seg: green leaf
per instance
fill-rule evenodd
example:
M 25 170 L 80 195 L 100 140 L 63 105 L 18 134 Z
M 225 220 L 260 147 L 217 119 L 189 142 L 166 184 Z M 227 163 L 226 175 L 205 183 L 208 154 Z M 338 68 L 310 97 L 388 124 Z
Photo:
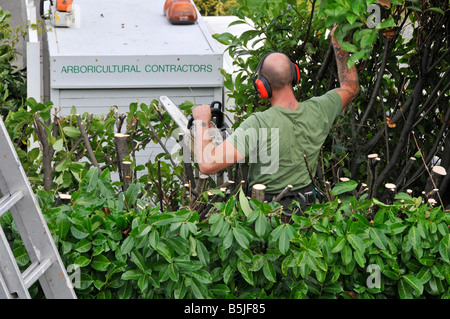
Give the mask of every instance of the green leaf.
M 139 288 L 142 291 L 140 292 L 145 292 L 147 290 L 149 282 L 148 276 L 144 274 L 142 274 L 139 278 L 137 283 Z
M 232 229 L 233 235 L 234 237 L 240 246 L 246 249 L 248 249 L 248 247 L 250 243 L 243 229 L 239 227 L 235 227 Z
M 121 248 L 121 253 L 125 255 L 131 252 L 131 251 L 134 247 L 135 246 L 135 242 L 134 237 L 128 236 L 123 242 Z
M 190 278 L 192 279 L 188 280 L 190 288 L 195 297 L 196 298 L 200 299 L 204 299 L 207 295 L 207 291 L 204 285 L 194 278 Z
M 192 273 L 192 277 L 196 279 L 199 282 L 205 284 L 210 284 L 212 281 L 212 277 L 211 273 L 203 269 L 200 269 L 193 272 Z
M 75 248 L 75 250 L 81 253 L 84 253 L 90 250 L 92 246 L 92 242 L 91 241 L 86 239 L 83 239 L 79 242 L 78 242 Z
M 77 239 L 81 239 L 85 238 L 89 235 L 87 231 L 83 229 L 80 228 L 83 226 L 79 226 L 73 225 L 70 228 L 71 234 Z
M 400 280 L 397 287 L 399 296 L 402 299 L 413 299 L 413 295 L 411 286 L 408 285 L 404 280 Z
M 242 189 L 241 189 L 239 193 L 239 202 L 243 211 L 245 215 L 245 216 L 249 217 L 248 216 L 252 211 L 249 205 L 247 198 L 244 193 Z
M 135 250 L 131 252 L 130 259 L 141 271 L 145 272 L 146 270 L 145 260 L 144 259 L 140 253 L 136 250 Z
M 80 130 L 78 128 L 70 126 L 67 126 L 63 128 L 63 132 L 68 136 L 74 138 L 76 138 L 80 136 L 81 134 Z
M 338 294 L 343 291 L 343 288 L 341 284 L 335 283 L 333 284 L 329 284 L 324 287 L 324 291 L 334 294 Z
M 237 263 L 237 268 L 239 272 L 240 272 L 242 276 L 250 285 L 254 285 L 253 280 L 253 274 L 242 260 L 238 260 Z
M 255 229 L 256 233 L 259 237 L 263 237 L 267 232 L 268 231 L 270 226 L 269 221 L 268 221 L 266 216 L 263 213 L 259 212 L 259 215 L 255 222 Z
M 358 236 L 354 234 L 348 234 L 347 237 L 347 239 L 353 248 L 354 249 L 362 255 L 364 254 L 365 250 L 365 246 L 361 238 Z
M 331 253 L 337 253 L 341 251 L 344 248 L 347 241 L 345 237 L 341 236 L 338 236 L 336 240 L 331 248 Z
M 158 230 L 152 230 L 154 231 L 150 232 L 149 238 L 149 242 L 150 246 L 154 249 L 156 249 L 157 246 L 158 248 L 159 242 L 159 234 Z
M 358 251 L 356 251 L 355 250 L 354 255 L 355 260 L 361 268 L 365 268 L 366 261 L 366 257 L 365 259 L 364 254 L 362 254 Z
M 80 267 L 84 267 L 90 264 L 91 260 L 87 258 L 84 256 L 80 256 L 75 260 L 74 264 L 79 266 Z
M 374 240 L 375 245 L 379 248 L 386 251 L 388 242 L 387 243 L 387 238 L 384 233 L 380 230 L 376 228 L 369 228 L 369 234 L 370 238 Z
M 439 252 L 441 256 L 442 260 L 443 260 L 447 263 L 450 263 L 450 235 L 448 234 L 442 238 L 442 239 L 439 244 Z
M 291 225 L 287 224 L 282 224 L 281 226 L 280 224 L 281 229 L 280 234 L 278 240 L 278 247 L 280 251 L 282 254 L 286 254 L 288 252 L 290 245 L 290 240 L 295 237 L 293 229 Z
M 404 281 L 416 291 L 421 295 L 423 292 L 423 286 L 422 282 L 413 275 L 409 274 L 402 276 L 402 281 Z
M 429 8 L 425 10 L 425 12 L 428 11 L 432 11 L 437 12 L 443 15 L 445 15 L 445 13 L 442 9 L 435 7 L 431 7 L 433 8 Z
M 343 264 L 346 265 L 350 264 L 350 263 L 352 259 L 352 250 L 349 245 L 345 245 L 341 252 L 341 256 Z
M 98 255 L 93 258 L 91 265 L 95 270 L 101 271 L 105 271 L 108 266 L 109 266 L 111 262 L 103 255 Z
M 64 146 L 64 142 L 62 138 L 58 140 L 53 144 L 54 151 L 58 152 L 62 150 Z
M 332 193 L 334 196 L 342 194 L 353 190 L 358 186 L 357 182 L 353 181 L 354 180 L 351 180 L 342 182 L 336 184 L 332 190 Z
M 142 274 L 139 270 L 135 269 L 131 269 L 133 270 L 129 270 L 123 273 L 121 277 L 122 280 L 138 280 L 139 278 Z
M 359 17 L 355 14 L 351 12 L 349 12 L 346 16 L 347 21 L 351 24 L 353 24 L 358 18 Z M 359 1 L 355 1 L 353 2 L 357 2 Z
M 384 29 L 394 27 L 396 26 L 396 24 L 392 16 L 387 19 L 383 21 L 375 27 L 377 28 L 375 29 Z
M 223 296 L 224 296 L 231 291 L 230 290 L 226 285 L 222 284 L 218 284 L 209 288 L 209 291 L 216 295 Z
M 197 254 L 201 263 L 205 266 L 209 265 L 210 261 L 210 256 L 208 251 L 204 244 L 199 240 L 196 240 L 196 248 Z
M 263 266 L 263 273 L 266 278 L 271 282 L 276 282 L 276 274 L 274 269 L 273 264 L 266 259 Z
M 98 184 L 100 192 L 105 198 L 114 198 L 115 196 L 115 192 L 113 188 L 110 183 L 103 179 L 98 179 Z
M 223 248 L 226 249 L 227 249 L 232 245 L 233 241 L 233 231 L 230 229 L 229 228 L 222 242 Z
M 173 281 L 178 282 L 179 278 L 179 272 L 178 268 L 174 263 L 170 263 L 168 268 L 169 278 Z
M 412 247 L 417 249 L 418 248 L 420 247 L 420 235 L 418 230 L 416 226 L 413 226 L 410 229 L 409 233 L 408 231 L 408 240 Z
M 98 172 L 98 168 L 94 168 L 90 170 L 89 170 L 84 178 L 84 182 L 87 184 L 87 188 L 86 191 L 89 192 L 90 192 L 97 187 L 98 179 L 99 175 Z
M 417 279 L 423 284 L 427 283 L 431 278 L 432 276 L 431 267 L 427 267 L 425 266 L 421 268 L 421 269 L 417 275 Z

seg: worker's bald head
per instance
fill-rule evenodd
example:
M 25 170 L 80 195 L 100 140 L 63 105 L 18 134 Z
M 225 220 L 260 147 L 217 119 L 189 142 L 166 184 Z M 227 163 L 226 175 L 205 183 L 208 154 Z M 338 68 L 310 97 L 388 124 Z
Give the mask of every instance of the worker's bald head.
M 292 65 L 290 60 L 285 54 L 276 52 L 267 56 L 264 61 L 260 71 L 258 72 L 262 75 L 268 80 L 272 88 L 272 89 L 276 90 L 292 84 L 293 76 L 294 76 L 293 71 Z

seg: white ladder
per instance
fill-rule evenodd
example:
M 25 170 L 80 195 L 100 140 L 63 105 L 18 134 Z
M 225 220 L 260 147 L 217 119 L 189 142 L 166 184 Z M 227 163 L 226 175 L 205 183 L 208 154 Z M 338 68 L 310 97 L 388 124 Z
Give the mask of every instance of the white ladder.
M 76 296 L 55 244 L 49 230 L 41 210 L 36 200 L 29 182 L 1 117 L 0 118 L 0 217 L 9 211 L 20 234 L 22 240 L 31 262 L 31 264 L 22 274 L 17 264 L 2 227 L 0 227 L 0 299 L 12 299 L 16 298 L 31 299 L 28 289 L 38 280 L 47 299 L 75 299 Z

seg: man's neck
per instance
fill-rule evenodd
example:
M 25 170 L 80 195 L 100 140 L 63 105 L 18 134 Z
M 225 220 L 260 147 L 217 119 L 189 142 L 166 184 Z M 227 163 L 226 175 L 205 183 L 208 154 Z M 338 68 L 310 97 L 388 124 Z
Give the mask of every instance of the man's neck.
M 284 108 L 288 110 L 296 110 L 298 107 L 299 102 L 298 102 L 293 94 L 292 89 L 288 90 L 283 90 L 278 92 L 274 92 L 274 93 L 271 99 L 271 105 L 274 106 L 279 106 Z

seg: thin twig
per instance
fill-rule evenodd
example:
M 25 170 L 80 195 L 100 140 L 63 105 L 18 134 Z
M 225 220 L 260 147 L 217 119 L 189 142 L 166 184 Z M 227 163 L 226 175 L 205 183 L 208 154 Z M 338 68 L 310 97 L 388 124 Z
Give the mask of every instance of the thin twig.
M 84 126 L 82 122 L 80 114 L 76 114 L 76 116 L 79 128 L 85 144 L 89 157 L 90 158 L 92 163 L 94 166 L 95 167 L 99 169 L 99 173 L 101 173 L 98 163 L 94 154 L 90 143 L 89 138 L 87 134 Z

